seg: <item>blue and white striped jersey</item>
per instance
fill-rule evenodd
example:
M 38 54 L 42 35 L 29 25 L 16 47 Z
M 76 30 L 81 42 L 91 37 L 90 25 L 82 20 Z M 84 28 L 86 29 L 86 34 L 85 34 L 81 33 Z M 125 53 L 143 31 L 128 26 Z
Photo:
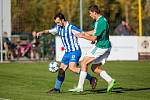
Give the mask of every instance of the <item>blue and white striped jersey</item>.
M 63 45 L 65 49 L 65 52 L 70 52 L 78 50 L 80 50 L 80 45 L 79 47 L 78 39 L 75 35 L 75 33 L 81 32 L 81 30 L 75 26 L 67 22 L 66 26 L 62 27 L 57 25 L 53 28 L 49 30 L 49 33 L 54 34 L 52 35 L 58 34 L 61 38 Z

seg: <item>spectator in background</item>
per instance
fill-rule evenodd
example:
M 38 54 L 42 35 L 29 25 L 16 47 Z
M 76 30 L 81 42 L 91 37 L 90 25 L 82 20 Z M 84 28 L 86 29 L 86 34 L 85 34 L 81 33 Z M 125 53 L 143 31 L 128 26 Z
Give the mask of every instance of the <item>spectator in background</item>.
M 14 51 L 16 47 L 16 45 L 10 41 L 7 35 L 9 34 L 6 32 L 4 32 L 3 35 L 3 46 L 5 47 L 3 47 L 6 52 L 5 56 L 5 60 L 11 59 L 12 61 L 14 58 Z
M 25 40 L 21 40 L 23 41 L 18 41 L 17 46 L 17 57 L 19 60 L 19 57 L 25 57 L 25 56 L 29 58 L 30 57 L 30 53 L 31 51 L 32 45 L 29 41 Z
M 38 48 L 39 44 L 40 43 L 38 38 L 36 36 L 36 32 L 32 32 L 33 39 L 32 44 L 31 53 L 30 58 L 31 56 L 31 60 L 38 60 L 39 58 Z
M 21 49 L 20 44 L 20 40 L 17 40 L 16 43 L 15 56 L 17 59 L 18 60 L 21 55 L 21 51 L 20 47 Z
M 48 36 L 46 34 L 42 34 L 40 38 L 40 55 L 43 61 L 44 60 L 47 58 L 48 54 Z
M 114 31 L 115 36 L 116 35 L 120 35 L 125 36 L 132 35 L 131 32 L 131 28 L 128 23 L 129 22 L 125 22 L 127 21 L 123 18 L 121 24 L 116 27 Z
M 55 58 L 55 40 L 53 39 L 49 41 L 48 56 L 49 60 L 54 60 Z

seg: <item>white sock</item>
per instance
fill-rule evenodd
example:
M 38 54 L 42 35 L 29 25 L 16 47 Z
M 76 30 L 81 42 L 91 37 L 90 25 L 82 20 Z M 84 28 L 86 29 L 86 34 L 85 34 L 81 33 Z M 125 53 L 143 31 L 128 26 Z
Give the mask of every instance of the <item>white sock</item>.
M 105 72 L 107 71 L 102 71 L 100 74 L 101 77 L 108 82 L 108 85 L 112 80 L 111 76 L 110 76 Z
M 87 75 L 87 72 L 83 71 L 81 71 L 80 74 L 78 85 L 78 89 L 79 88 L 83 89 L 84 82 Z

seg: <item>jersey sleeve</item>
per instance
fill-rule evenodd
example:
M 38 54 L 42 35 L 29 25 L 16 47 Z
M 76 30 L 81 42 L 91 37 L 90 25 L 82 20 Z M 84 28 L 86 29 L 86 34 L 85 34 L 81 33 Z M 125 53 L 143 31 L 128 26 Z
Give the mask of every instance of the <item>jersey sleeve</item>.
M 56 35 L 58 32 L 58 26 L 57 25 L 53 28 L 49 29 L 49 33 L 54 34 L 52 35 Z
M 72 25 L 71 30 L 73 34 L 82 32 L 81 29 L 77 28 L 79 27 L 73 26 Z
M 101 22 L 96 23 L 94 31 L 94 34 L 92 35 L 96 36 L 100 36 L 106 29 L 107 23 L 103 21 Z

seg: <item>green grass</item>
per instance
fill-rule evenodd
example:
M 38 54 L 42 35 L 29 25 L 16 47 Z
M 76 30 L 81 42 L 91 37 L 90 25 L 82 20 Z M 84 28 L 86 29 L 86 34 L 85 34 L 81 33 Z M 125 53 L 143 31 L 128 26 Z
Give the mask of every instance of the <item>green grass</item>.
M 48 70 L 48 63 L 18 63 L 0 64 L 0 100 L 10 99 L 11 100 L 149 100 L 150 98 L 150 61 L 116 61 L 114 62 L 109 62 L 104 65 L 104 69 L 114 78 L 117 80 L 117 84 L 112 93 L 106 93 L 107 83 L 103 80 L 97 76 L 98 80 L 99 78 L 97 87 L 95 90 L 91 90 L 91 88 L 88 81 L 85 81 L 85 90 L 82 94 L 78 93 L 73 93 L 67 92 L 67 90 L 74 87 L 78 82 L 78 75 L 71 73 L 73 72 L 67 71 L 66 75 L 66 79 L 62 87 L 62 93 L 60 94 L 46 95 L 48 94 L 44 93 L 54 86 L 55 78 L 57 74 L 58 73 L 50 73 Z M 90 74 L 91 72 L 94 76 L 96 75 L 92 73 L 89 68 Z

